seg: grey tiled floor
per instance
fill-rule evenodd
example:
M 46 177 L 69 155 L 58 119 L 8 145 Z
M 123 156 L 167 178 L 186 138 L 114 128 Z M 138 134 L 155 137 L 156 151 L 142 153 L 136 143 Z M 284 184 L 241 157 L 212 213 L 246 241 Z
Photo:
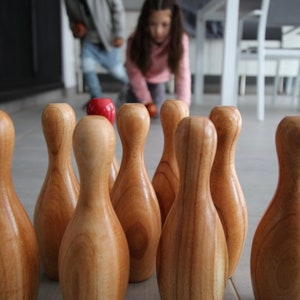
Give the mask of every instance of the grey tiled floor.
M 275 145 L 275 131 L 280 120 L 286 115 L 297 114 L 296 108 L 291 106 L 289 97 L 279 97 L 274 107 L 267 102 L 266 118 L 265 122 L 257 122 L 255 114 L 255 96 L 247 96 L 239 102 L 239 109 L 242 116 L 243 124 L 236 151 L 236 167 L 238 176 L 246 198 L 249 217 L 249 226 L 247 238 L 242 257 L 232 279 L 228 283 L 224 299 L 253 299 L 249 267 L 251 243 L 255 229 L 266 207 L 274 194 L 277 182 L 278 169 Z M 85 114 L 80 108 L 88 97 L 84 94 L 66 97 L 62 97 L 60 94 L 50 93 L 36 97 L 36 101 L 32 101 L 32 105 L 18 105 L 16 101 L 11 105 L 1 104 L 0 109 L 7 111 L 10 115 L 15 125 L 16 137 L 15 150 L 13 160 L 13 178 L 16 191 L 28 214 L 32 218 L 36 200 L 45 176 L 48 160 L 47 150 L 41 127 L 41 114 L 46 103 L 55 102 L 69 102 L 76 112 L 78 121 Z M 151 125 L 145 148 L 145 162 L 151 179 L 160 158 L 163 145 L 163 135 L 160 121 L 154 120 Z M 129 285 L 126 299 L 159 299 L 155 273 L 152 278 L 142 283 Z M 40 285 L 39 300 L 45 300 L 62 299 L 58 283 L 49 280 L 42 274 Z M 206 95 L 203 104 L 196 105 L 192 103 L 191 110 L 191 115 L 208 115 L 211 109 L 219 103 L 219 95 Z M 116 157 L 120 162 L 122 153 L 121 144 L 117 139 Z M 112 99 L 116 95 L 112 94 Z

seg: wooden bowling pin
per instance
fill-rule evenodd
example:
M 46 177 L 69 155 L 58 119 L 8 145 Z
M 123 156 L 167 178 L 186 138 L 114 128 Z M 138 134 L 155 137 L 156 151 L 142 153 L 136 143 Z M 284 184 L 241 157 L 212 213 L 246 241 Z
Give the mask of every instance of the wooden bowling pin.
M 189 115 L 189 109 L 185 102 L 178 100 L 168 99 L 163 104 L 161 108 L 160 115 L 164 136 L 164 146 L 162 156 L 152 179 L 152 183 L 159 203 L 161 215 L 162 223 L 163 224 L 174 201 L 177 193 L 179 182 L 179 175 L 177 163 L 175 155 L 174 144 L 174 135 L 178 124 L 181 119 Z
M 110 166 L 109 183 L 109 190 L 111 191 L 115 182 L 120 167 L 117 159 L 115 155 L 114 155 L 111 166 Z
M 215 126 L 217 133 L 217 148 L 215 157 L 211 172 L 210 183 L 212 199 L 216 207 L 223 226 L 226 238 L 229 258 L 229 267 L 228 276 L 231 277 L 235 270 L 243 250 L 247 233 L 248 223 L 248 219 L 247 208 L 245 198 L 236 173 L 235 164 L 235 152 L 237 143 L 241 128 L 242 121 L 241 116 L 237 108 L 229 106 L 217 106 L 212 109 L 209 117 Z
M 8 114 L 0 109 L 0 235 L 1 239 L 0 250 L 0 300 L 17 300 L 21 299 L 28 300 L 37 299 L 38 293 L 40 270 L 40 264 L 37 241 L 33 226 L 14 189 L 12 178 L 12 161 L 15 139 L 14 125 Z
M 110 98 L 94 98 L 88 103 L 87 110 L 87 114 L 90 115 L 100 115 L 105 117 L 110 121 L 112 125 L 114 124 L 116 111 L 114 103 Z M 116 157 L 114 155 L 110 171 L 109 184 L 110 192 L 112 188 L 119 170 L 119 164 Z
M 43 269 L 46 275 L 53 280 L 58 280 L 58 256 L 61 240 L 67 225 L 74 211 L 77 201 L 79 190 L 79 184 L 72 165 L 72 137 L 76 122 L 76 117 L 73 109 L 68 103 L 55 103 L 47 105 L 43 111 L 41 120 L 48 151 L 48 166 L 47 173 L 36 203 L 34 215 L 34 227 L 37 235 L 39 248 Z
M 122 106 L 117 115 L 117 125 L 123 149 L 122 159 L 119 172 L 111 193 L 112 202 L 118 217 L 125 233 L 129 247 L 130 255 L 130 282 L 138 282 L 148 279 L 154 271 L 157 248 L 161 231 L 161 221 L 159 207 L 157 199 L 146 169 L 144 159 L 144 146 L 150 125 L 150 120 L 149 113 L 143 104 L 127 103 Z
M 73 144 L 75 156 L 77 162 L 80 178 L 80 192 L 77 206 L 62 240 L 59 256 L 59 270 L 60 284 L 63 296 L 65 300 L 107 299 L 124 299 L 128 283 L 129 271 L 129 252 L 126 238 L 112 205 L 109 192 L 109 172 L 114 153 L 116 137 L 113 127 L 104 116 L 85 116 L 79 122 L 74 130 Z
M 276 191 L 266 211 L 262 217 L 256 229 L 252 243 L 251 256 L 251 275 L 252 283 L 255 299 L 300 299 L 300 188 L 300 116 L 287 116 L 281 120 L 277 127 L 276 136 L 276 145 L 279 167 L 279 176 Z
M 204 299 L 223 299 L 227 277 L 228 263 L 228 258 L 225 235 L 217 212 L 212 201 L 209 182 L 211 169 L 216 149 L 217 139 L 216 131 L 211 121 L 206 117 L 187 117 L 180 121 L 175 133 L 175 150 L 180 176 L 178 193 L 163 227 L 157 255 L 157 277 L 161 300 Z

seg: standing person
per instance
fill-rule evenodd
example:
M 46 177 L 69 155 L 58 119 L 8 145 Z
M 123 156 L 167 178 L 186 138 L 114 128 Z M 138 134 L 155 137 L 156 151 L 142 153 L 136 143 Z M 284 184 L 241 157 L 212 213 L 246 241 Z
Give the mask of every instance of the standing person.
M 183 30 L 181 11 L 176 0 L 145 0 L 138 21 L 136 29 L 130 36 L 127 43 L 126 58 L 125 66 L 129 79 L 129 89 L 125 100 L 128 102 L 142 102 L 147 108 L 151 117 L 155 117 L 159 111 L 163 101 L 166 99 L 165 90 L 165 84 L 173 73 L 175 76 L 175 90 L 178 98 L 186 102 L 189 107 L 191 100 L 191 76 L 189 60 L 189 42 L 187 34 Z
M 125 13 L 122 0 L 65 0 L 66 8 L 69 19 L 71 29 L 75 38 L 81 39 L 81 67 L 83 74 L 84 81 L 88 88 L 90 94 L 90 98 L 98 98 L 102 97 L 102 89 L 97 74 L 97 65 L 100 64 L 114 77 L 124 84 L 128 84 L 128 78 L 123 65 L 120 48 L 123 44 L 125 36 Z M 88 103 L 83 106 L 86 107 Z

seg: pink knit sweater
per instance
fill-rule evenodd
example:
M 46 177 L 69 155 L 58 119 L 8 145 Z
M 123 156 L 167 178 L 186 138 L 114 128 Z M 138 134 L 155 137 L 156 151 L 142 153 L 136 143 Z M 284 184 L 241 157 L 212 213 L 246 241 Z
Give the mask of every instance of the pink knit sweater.
M 152 64 L 145 77 L 131 60 L 129 55 L 133 34 L 128 38 L 127 45 L 125 66 L 127 71 L 132 89 L 138 99 L 144 104 L 151 102 L 152 100 L 150 93 L 147 87 L 147 83 L 163 83 L 169 80 L 171 73 L 167 64 L 168 54 L 171 49 L 169 49 L 169 39 L 160 45 L 153 43 L 151 45 L 151 58 Z M 182 58 L 180 62 L 180 76 L 175 79 L 175 90 L 177 98 L 182 100 L 188 104 L 189 107 L 191 100 L 191 76 L 189 58 L 189 43 L 188 36 L 184 33 L 182 41 L 184 50 Z

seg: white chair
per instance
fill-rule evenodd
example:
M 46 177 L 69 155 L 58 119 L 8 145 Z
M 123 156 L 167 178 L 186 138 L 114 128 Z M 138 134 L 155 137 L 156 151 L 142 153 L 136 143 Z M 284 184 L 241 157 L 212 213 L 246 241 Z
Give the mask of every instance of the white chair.
M 257 119 L 263 121 L 265 117 L 265 60 L 276 60 L 278 66 L 281 59 L 295 59 L 300 60 L 300 43 L 297 48 L 283 48 L 280 42 L 278 46 L 270 48 L 266 47 L 266 39 L 265 41 L 267 27 L 279 27 L 290 26 L 295 27 L 300 26 L 300 4 L 299 0 L 262 0 L 261 7 L 241 17 L 239 23 L 237 64 L 240 60 L 257 60 L 258 65 L 257 78 Z M 241 46 L 243 26 L 245 21 L 253 20 L 256 19 L 258 23 L 257 40 L 257 48 L 253 48 L 248 51 L 242 51 Z M 278 82 L 278 76 L 275 76 L 275 86 Z M 238 64 L 237 65 L 237 75 L 238 73 Z M 297 80 L 297 85 L 299 84 L 299 80 Z
M 235 86 L 236 62 L 236 48 L 238 25 L 238 17 L 260 6 L 262 0 L 209 0 L 205 5 L 197 10 L 196 34 L 195 47 L 195 73 L 194 96 L 195 103 L 200 103 L 203 101 L 204 87 L 204 80 L 205 48 L 204 46 L 206 42 L 205 34 L 206 24 L 207 21 L 220 21 L 224 22 L 224 33 L 222 53 L 221 92 L 220 105 L 236 105 L 236 98 L 237 98 Z

